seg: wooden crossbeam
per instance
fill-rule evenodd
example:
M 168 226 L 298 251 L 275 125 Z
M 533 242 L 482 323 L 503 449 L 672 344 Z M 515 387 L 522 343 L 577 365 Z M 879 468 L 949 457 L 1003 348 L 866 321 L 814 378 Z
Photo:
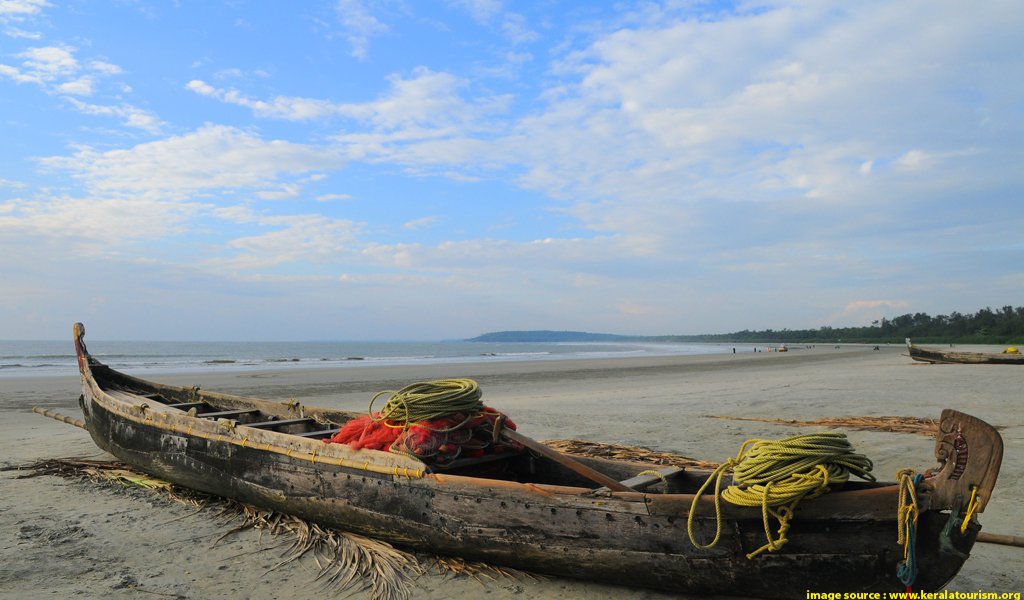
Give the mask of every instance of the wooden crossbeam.
M 316 421 L 310 418 L 299 418 L 295 419 L 279 419 L 243 424 L 248 427 L 269 429 L 280 426 L 311 423 L 315 423 Z

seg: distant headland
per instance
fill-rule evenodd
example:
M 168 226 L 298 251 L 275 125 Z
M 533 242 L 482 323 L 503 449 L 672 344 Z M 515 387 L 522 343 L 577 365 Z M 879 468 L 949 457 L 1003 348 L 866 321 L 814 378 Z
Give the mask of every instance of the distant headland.
M 743 343 L 902 343 L 906 337 L 924 343 L 968 343 L 983 344 L 1024 343 L 1024 307 L 1005 306 L 997 310 L 986 307 L 973 314 L 952 313 L 933 317 L 923 313 L 907 314 L 889 319 L 883 318 L 863 327 L 821 327 L 817 329 L 794 330 L 790 329 L 753 331 L 749 330 L 718 334 L 642 336 L 574 331 L 537 330 L 505 331 L 486 333 L 464 341 L 475 342 L 606 342 Z

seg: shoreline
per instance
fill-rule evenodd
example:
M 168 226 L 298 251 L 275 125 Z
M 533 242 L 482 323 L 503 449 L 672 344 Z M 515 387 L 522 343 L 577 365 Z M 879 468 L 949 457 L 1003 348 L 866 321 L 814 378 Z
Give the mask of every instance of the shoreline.
M 365 412 L 372 394 L 427 379 L 465 376 L 479 381 L 487 404 L 507 412 L 525 434 L 540 440 L 571 438 L 641 446 L 719 462 L 732 455 L 750 437 L 776 438 L 814 430 L 770 423 L 709 419 L 708 415 L 806 419 L 859 415 L 937 417 L 942 408 L 955 407 L 999 426 L 1006 445 L 1002 470 L 992 502 L 981 519 L 985 532 L 1024 535 L 1017 516 L 1024 508 L 1024 411 L 1020 410 L 1022 371 L 1011 366 L 971 365 L 930 365 L 912 362 L 902 347 L 821 346 L 787 352 L 578 359 L 433 365 L 361 365 L 357 367 L 226 373 L 144 373 L 143 378 L 175 385 L 199 385 L 205 389 Z M 268 572 L 280 559 L 278 551 L 254 552 L 261 542 L 257 531 L 245 531 L 213 547 L 211 543 L 227 529 L 208 516 L 194 515 L 193 509 L 53 477 L 16 480 L 14 472 L 4 472 L 0 512 L 0 588 L 19 598 L 51 597 L 55 594 L 116 598 L 138 597 L 132 588 L 180 598 L 221 597 L 319 599 L 326 593 L 312 582 L 313 571 L 297 563 Z M 85 432 L 29 412 L 37 404 L 77 417 L 78 376 L 0 379 L 0 440 L 7 465 L 54 457 L 102 455 Z M 499 600 L 528 597 L 549 600 L 565 598 L 662 600 L 681 597 L 637 588 L 622 588 L 564 579 L 499 580 L 485 586 L 469 577 L 420 576 L 412 593 L 415 598 L 468 600 L 483 595 Z M 933 467 L 934 440 L 911 434 L 843 430 L 855 447 L 875 460 L 875 473 L 881 480 L 892 480 L 897 469 Z M 1024 553 L 1015 548 L 978 544 L 949 590 L 1020 592 L 1024 586 Z
M 715 371 L 753 365 L 760 361 L 781 360 L 784 364 L 803 363 L 809 360 L 826 362 L 842 353 L 870 351 L 871 345 L 846 344 L 839 346 L 811 350 L 799 349 L 783 353 L 758 351 L 754 352 L 637 356 L 537 359 L 487 360 L 441 363 L 393 364 L 363 364 L 347 366 L 265 367 L 246 369 L 118 369 L 127 374 L 153 381 L 181 386 L 198 385 L 206 389 L 273 399 L 281 396 L 280 389 L 335 385 L 341 390 L 362 382 L 405 382 L 452 377 L 466 377 L 501 382 L 502 377 L 513 376 L 518 380 L 534 376 L 540 379 L 561 379 L 581 373 L 597 373 L 611 378 L 622 372 L 643 370 L 661 373 L 681 372 L 688 370 Z M 24 408 L 28 403 L 18 401 L 35 391 L 44 390 L 51 395 L 59 385 L 77 396 L 79 376 L 76 369 L 65 375 L 8 375 L 0 378 L 0 391 L 5 391 L 0 411 L 19 406 Z M 262 396 L 241 391 L 256 388 L 269 390 Z M 902 346 L 881 347 L 883 351 L 903 350 Z M 264 385 L 254 384 L 255 379 Z
M 409 356 L 374 355 L 339 358 L 313 357 L 272 358 L 263 355 L 244 358 L 215 358 L 199 361 L 176 361 L 160 355 L 146 356 L 146 361 L 139 362 L 143 355 L 126 357 L 119 354 L 117 360 L 108 359 L 102 351 L 93 355 L 114 369 L 141 377 L 186 374 L 226 375 L 259 372 L 359 369 L 390 366 L 401 367 L 452 367 L 511 363 L 517 365 L 536 362 L 601 361 L 622 358 L 642 360 L 664 358 L 686 358 L 712 355 L 772 353 L 783 345 L 794 352 L 819 348 L 850 349 L 879 347 L 889 349 L 904 348 L 903 344 L 842 343 L 820 344 L 789 344 L 697 343 L 685 344 L 686 348 L 701 347 L 702 351 L 651 349 L 662 345 L 669 349 L 674 344 L 646 344 L 643 349 L 583 352 L 578 348 L 587 344 L 576 344 L 574 350 L 564 352 L 552 351 L 563 344 L 530 344 L 532 351 L 516 352 L 482 352 L 470 354 Z M 62 361 L 66 363 L 30 364 L 37 356 L 21 357 L 28 363 L 0 364 L 0 381 L 57 377 L 77 372 L 73 354 L 47 355 L 43 359 Z M 1002 351 L 988 346 L 965 347 L 969 351 Z M 61 342 L 62 349 L 68 345 Z M 196 347 L 197 352 L 205 349 Z

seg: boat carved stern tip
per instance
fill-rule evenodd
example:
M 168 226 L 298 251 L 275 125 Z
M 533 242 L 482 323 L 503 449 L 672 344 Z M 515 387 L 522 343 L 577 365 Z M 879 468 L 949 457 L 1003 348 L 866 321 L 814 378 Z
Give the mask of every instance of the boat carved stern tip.
M 962 510 L 974 501 L 973 513 L 983 512 L 990 498 L 998 476 L 1003 454 L 1003 440 L 996 429 L 981 419 L 950 409 L 945 409 L 941 414 L 934 453 L 940 465 L 933 476 L 925 480 L 923 489 L 928 497 L 929 508 L 936 510 Z

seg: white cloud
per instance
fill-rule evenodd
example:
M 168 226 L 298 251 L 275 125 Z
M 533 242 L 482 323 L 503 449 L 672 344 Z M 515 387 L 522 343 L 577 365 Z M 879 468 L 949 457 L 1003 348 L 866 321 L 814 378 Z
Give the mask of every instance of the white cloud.
M 51 81 L 60 77 L 64 77 L 75 74 L 79 68 L 79 64 L 73 55 L 74 49 L 69 47 L 50 46 L 26 49 L 17 56 L 23 59 L 23 68 L 37 78 L 43 81 Z
M 0 187 L 5 187 L 7 188 L 20 190 L 29 187 L 23 182 L 17 181 L 0 178 Z
M 18 20 L 27 17 L 36 15 L 40 13 L 42 9 L 51 5 L 45 0 L 0 0 L 0 19 L 11 19 Z
M 887 307 L 893 309 L 903 309 L 907 307 L 908 303 L 902 300 L 895 301 L 893 300 L 857 300 L 847 304 L 845 308 L 845 313 L 856 312 L 883 307 Z
M 336 7 L 338 18 L 345 32 L 346 37 L 351 46 L 351 56 L 363 60 L 367 58 L 370 38 L 388 31 L 388 26 L 374 16 L 361 0 L 338 0 Z
M 933 162 L 933 157 L 923 151 L 917 150 L 910 150 L 895 161 L 898 166 L 906 170 L 915 170 L 923 168 Z
M 830 324 L 843 324 L 854 323 L 864 325 L 869 324 L 873 321 L 894 316 L 909 309 L 913 304 L 909 301 L 902 299 L 898 300 L 855 300 L 847 303 L 842 311 L 828 316 L 823 321 Z
M 263 188 L 281 183 L 281 178 L 341 167 L 342 161 L 337 153 L 328 148 L 293 143 L 282 140 L 264 140 L 252 133 L 231 127 L 207 125 L 192 133 L 137 145 L 129 149 L 102 151 L 86 147 L 67 157 L 49 157 L 40 160 L 45 167 L 69 171 L 95 192 L 152 195 L 159 197 L 184 198 L 207 191 L 253 188 Z
M 302 190 L 302 186 L 296 183 L 283 183 L 278 185 L 276 189 L 256 191 L 256 195 L 260 198 L 266 200 L 284 200 L 294 198 L 300 195 Z
M 18 83 L 40 83 L 39 79 L 29 74 L 23 73 L 18 69 L 9 65 L 0 63 L 0 74 Z
M 125 125 L 155 134 L 160 132 L 164 124 L 160 119 L 151 113 L 129 104 L 111 105 L 102 105 L 83 102 L 75 98 L 68 97 L 68 102 L 80 112 L 91 115 L 115 117 L 120 118 Z
M 559 272 L 585 265 L 600 265 L 626 257 L 620 240 L 613 238 L 569 239 L 547 238 L 519 242 L 499 239 L 484 238 L 468 240 L 442 242 L 432 246 L 420 244 L 386 244 L 368 243 L 361 253 L 365 259 L 381 265 L 420 269 L 457 270 L 485 270 L 493 268 L 509 268 L 514 270 L 523 264 L 532 265 L 531 270 L 542 268 Z
M 216 218 L 233 223 L 239 224 L 256 223 L 265 216 L 254 210 L 251 206 L 242 204 L 227 206 L 217 207 L 212 210 L 212 213 Z
M 535 42 L 540 36 L 528 26 L 525 17 L 517 13 L 506 13 L 502 23 L 502 30 L 508 39 L 517 44 Z
M 13 38 L 20 39 L 37 40 L 42 39 L 42 33 L 35 31 L 29 31 L 13 27 L 9 27 L 3 30 L 4 35 Z
M 88 64 L 89 69 L 99 74 L 107 76 L 119 75 L 124 73 L 123 69 L 119 66 L 105 61 L 97 60 L 91 60 Z
M 331 194 L 324 194 L 320 195 L 315 198 L 318 202 L 322 202 L 341 201 L 351 200 L 352 196 L 348 194 L 341 194 L 333 193 Z
M 245 107 L 253 111 L 257 116 L 299 121 L 322 118 L 343 113 L 345 107 L 327 101 L 304 98 L 277 96 L 269 102 L 246 97 L 236 90 L 226 90 L 215 88 L 200 80 L 193 80 L 186 84 L 186 88 L 198 94 L 216 99 L 222 102 Z
M 448 4 L 455 6 L 467 11 L 474 20 L 484 24 L 488 23 L 502 12 L 504 9 L 503 3 L 499 0 L 448 0 Z
M 84 96 L 88 96 L 93 93 L 95 84 L 95 78 L 88 76 L 83 76 L 76 79 L 64 82 L 56 86 L 56 91 L 66 94 Z
M 489 96 L 478 98 L 469 103 L 458 94 L 458 90 L 467 87 L 468 81 L 448 73 L 433 71 L 424 67 L 417 67 L 410 78 L 402 78 L 396 75 L 389 77 L 391 88 L 390 92 L 378 100 L 365 104 L 352 106 L 350 113 L 353 117 L 365 119 L 379 129 L 396 129 L 417 126 L 435 127 L 456 124 L 471 128 L 475 126 L 476 119 L 488 114 L 504 111 L 510 98 L 504 95 Z
M 125 243 L 141 240 L 153 240 L 184 231 L 184 224 L 188 218 L 202 210 L 202 204 L 160 201 L 140 198 L 92 198 L 52 197 L 38 200 L 15 202 L 0 213 L 0 230 L 10 235 L 36 235 L 63 241 L 71 246 L 89 249 L 89 254 L 107 254 L 116 252 Z
M 968 157 L 983 153 L 982 150 L 975 148 L 966 148 L 961 150 L 938 152 L 932 152 L 915 149 L 906 152 L 894 161 L 895 168 L 905 171 L 918 171 L 931 169 L 950 159 Z
M 277 228 L 267 233 L 237 238 L 226 243 L 229 249 L 240 251 L 235 257 L 214 259 L 207 262 L 207 266 L 237 270 L 263 269 L 290 262 L 303 261 L 318 263 L 341 261 L 352 255 L 363 224 L 347 220 L 329 218 L 319 215 L 291 215 L 259 218 L 260 225 Z
M 48 93 L 78 96 L 93 96 L 101 79 L 123 74 L 121 67 L 108 62 L 99 60 L 89 60 L 84 65 L 75 57 L 76 49 L 66 45 L 55 45 L 29 48 L 15 55 L 21 62 L 19 66 L 0 64 L 0 76 L 7 77 L 18 83 L 31 83 L 39 86 Z M 89 114 L 101 114 L 98 112 L 83 111 Z
M 539 37 L 537 33 L 530 28 L 525 17 L 518 13 L 506 11 L 504 3 L 498 0 L 449 0 L 448 4 L 466 11 L 477 23 L 487 26 L 497 23 L 501 31 L 508 40 L 516 44 L 536 41 Z
M 433 215 L 412 220 L 407 222 L 402 225 L 403 228 L 409 230 L 418 230 L 431 227 L 441 219 L 438 215 Z
M 506 109 L 510 97 L 505 95 L 480 97 L 469 103 L 457 93 L 469 85 L 468 80 L 446 73 L 419 67 L 413 70 L 411 77 L 406 78 L 396 75 L 389 76 L 389 90 L 378 99 L 364 103 L 337 103 L 326 100 L 297 97 L 278 96 L 268 101 L 247 97 L 237 90 L 216 88 L 201 80 L 192 80 L 186 84 L 186 88 L 198 94 L 252 110 L 257 116 L 299 121 L 331 117 L 343 117 L 362 121 L 377 129 L 410 132 L 419 128 L 432 131 L 455 125 L 472 130 L 477 119 Z

